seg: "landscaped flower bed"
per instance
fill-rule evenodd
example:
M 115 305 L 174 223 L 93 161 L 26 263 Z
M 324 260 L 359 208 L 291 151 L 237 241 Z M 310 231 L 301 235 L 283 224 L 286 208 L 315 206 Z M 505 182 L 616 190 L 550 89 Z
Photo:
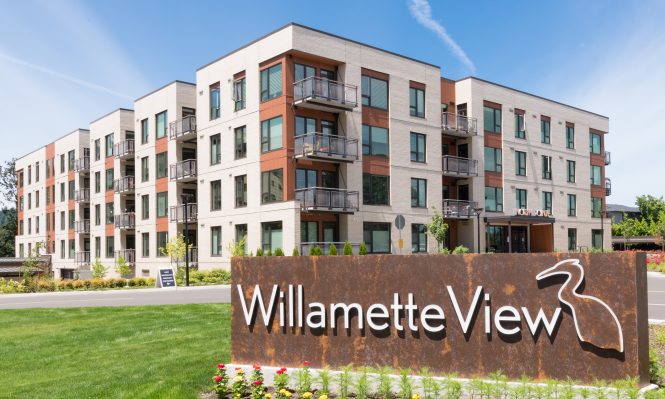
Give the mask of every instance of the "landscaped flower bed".
M 657 252 L 655 253 L 647 253 L 647 269 L 653 271 L 665 272 L 665 256 L 663 252 Z

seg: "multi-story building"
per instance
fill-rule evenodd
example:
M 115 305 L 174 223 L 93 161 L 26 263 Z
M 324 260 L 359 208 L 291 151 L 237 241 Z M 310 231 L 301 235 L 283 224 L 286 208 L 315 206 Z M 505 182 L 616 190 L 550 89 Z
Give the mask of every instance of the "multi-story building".
M 356 248 L 363 241 L 371 253 L 412 253 L 436 251 L 436 242 L 424 232 L 435 210 L 442 213 L 450 227 L 446 246 L 464 245 L 478 252 L 532 252 L 609 247 L 610 227 L 604 217 L 605 198 L 610 188 L 604 172 L 610 158 L 603 145 L 609 118 L 476 78 L 454 81 L 441 77 L 440 67 L 296 24 L 289 24 L 198 69 L 195 85 L 176 81 L 135 101 L 135 111 L 118 110 L 92 123 L 88 148 L 94 149 L 95 158 L 90 162 L 90 206 L 96 221 L 89 224 L 89 240 L 81 239 L 77 251 L 95 251 L 83 259 L 116 262 L 121 257 L 134 266 L 136 275 L 154 275 L 157 268 L 168 262 L 161 250 L 172 236 L 186 234 L 192 247 L 188 259 L 202 269 L 229 265 L 229 246 L 246 238 L 246 253 L 282 249 L 288 256 L 294 248 L 305 255 L 314 244 L 327 249 L 333 242 L 340 248 L 347 239 Z M 23 173 L 34 153 L 21 159 L 19 177 Z M 405 220 L 401 230 L 394 224 L 398 214 Z M 85 217 L 86 208 L 82 205 L 78 211 Z

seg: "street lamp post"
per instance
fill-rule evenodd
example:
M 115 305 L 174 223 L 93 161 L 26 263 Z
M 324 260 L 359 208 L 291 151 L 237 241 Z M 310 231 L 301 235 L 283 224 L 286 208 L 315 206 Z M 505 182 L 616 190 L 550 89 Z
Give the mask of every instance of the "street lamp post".
M 186 286 L 189 286 L 189 238 L 188 215 L 188 200 L 189 196 L 184 194 L 184 214 L 183 212 L 184 219 L 184 223 L 185 255 L 185 270 L 186 274 L 185 276 Z
M 477 253 L 481 253 L 480 231 L 480 215 L 483 209 L 484 208 L 477 207 L 479 208 L 474 208 L 477 218 L 477 244 L 478 246 Z

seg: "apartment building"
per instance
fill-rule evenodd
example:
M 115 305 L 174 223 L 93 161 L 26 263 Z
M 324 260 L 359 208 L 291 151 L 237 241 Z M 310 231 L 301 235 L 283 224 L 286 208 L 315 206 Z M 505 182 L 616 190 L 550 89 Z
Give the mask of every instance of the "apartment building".
M 92 181 L 89 206 L 79 205 L 82 224 L 91 211 L 95 220 L 74 245 L 82 254 L 81 267 L 97 258 L 110 265 L 122 258 L 133 266 L 135 275 L 155 275 L 157 268 L 171 261 L 161 251 L 170 237 L 186 234 L 192 248 L 187 258 L 201 269 L 229 266 L 229 245 L 246 237 L 246 252 L 283 250 L 288 256 L 295 249 L 305 255 L 314 244 L 327 249 L 333 242 L 340 248 L 347 239 L 356 248 L 363 241 L 371 253 L 415 253 L 436 251 L 436 242 L 424 231 L 435 210 L 443 213 L 450 227 L 447 246 L 465 245 L 475 251 L 508 252 L 573 251 L 610 246 L 610 223 L 602 217 L 610 186 L 604 170 L 610 159 L 603 142 L 610 125 L 607 117 L 472 77 L 454 81 L 442 77 L 440 67 L 297 24 L 289 24 L 196 70 L 196 84 L 176 81 L 136 100 L 133 111 L 120 109 L 91 123 L 89 141 L 81 149 L 94 149 L 89 171 L 76 180 L 83 184 Z M 397 229 L 394 222 L 397 215 L 405 217 L 404 229 Z M 36 216 L 23 212 L 20 221 Z M 20 177 L 29 163 L 22 163 Z

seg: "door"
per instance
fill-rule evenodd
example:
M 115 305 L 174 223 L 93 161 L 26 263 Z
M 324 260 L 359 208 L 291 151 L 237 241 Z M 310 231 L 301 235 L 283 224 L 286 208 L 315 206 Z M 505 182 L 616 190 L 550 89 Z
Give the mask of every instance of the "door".
M 323 242 L 337 242 L 338 240 L 337 229 L 337 223 L 335 222 L 324 222 L 323 225 Z
M 469 144 L 460 144 L 458 145 L 457 146 L 457 156 L 461 158 L 469 158 L 468 145 Z
M 513 226 L 511 229 L 511 244 L 513 253 L 528 253 L 528 243 L 527 226 Z
M 338 176 L 336 172 L 326 171 L 321 171 L 321 173 L 322 187 L 329 188 L 339 188 L 338 177 Z
M 467 184 L 463 184 L 458 186 L 458 200 L 469 201 L 469 187 Z
M 323 98 L 339 101 L 343 100 L 343 93 L 340 87 L 335 83 L 336 77 L 335 72 L 329 70 L 321 69 L 320 72 L 320 77 L 323 78 L 320 83 L 321 83 L 321 91 L 320 93 Z
M 192 148 L 183 148 L 182 151 L 182 160 L 189 160 L 196 159 L 196 149 Z
M 135 235 L 127 235 L 126 238 L 126 249 L 135 249 Z

